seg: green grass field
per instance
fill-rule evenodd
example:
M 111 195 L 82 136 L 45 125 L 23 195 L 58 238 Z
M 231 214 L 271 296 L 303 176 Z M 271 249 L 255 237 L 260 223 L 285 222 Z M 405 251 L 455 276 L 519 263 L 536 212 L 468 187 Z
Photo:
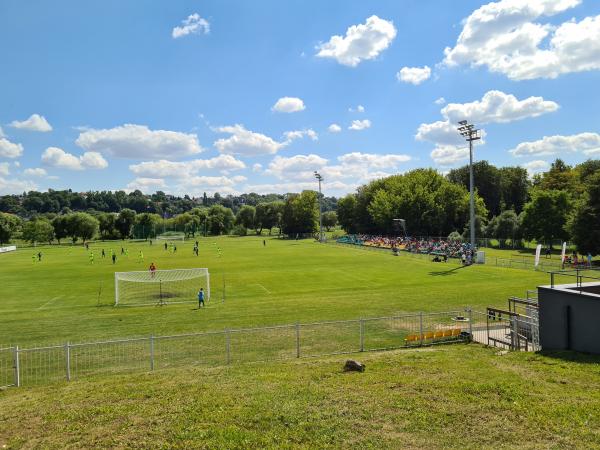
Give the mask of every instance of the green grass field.
M 200 238 L 200 257 L 192 254 L 193 242 L 179 243 L 176 255 L 164 250 L 162 245 L 126 242 L 96 243 L 90 247 L 95 253 L 94 265 L 90 264 L 87 252 L 80 246 L 71 248 L 63 246 L 41 247 L 43 262 L 32 262 L 32 256 L 39 249 L 25 249 L 0 256 L 0 283 L 2 287 L 0 343 L 25 345 L 72 342 L 135 336 L 160 335 L 244 327 L 382 316 L 419 311 L 447 311 L 468 306 L 481 309 L 489 305 L 505 306 L 508 296 L 525 294 L 526 290 L 548 282 L 548 275 L 539 272 L 482 266 L 462 267 L 455 263 L 439 264 L 404 254 L 395 258 L 388 252 L 370 251 L 333 245 L 323 245 L 311 240 L 289 241 L 268 237 L 263 247 L 263 238 L 253 237 Z M 204 310 L 197 311 L 195 303 L 139 307 L 114 307 L 114 271 L 146 270 L 151 261 L 160 269 L 207 267 L 211 272 L 212 299 Z M 111 248 L 118 254 L 117 265 L 112 264 L 108 255 Z M 129 258 L 120 255 L 121 244 L 129 250 Z M 144 254 L 144 263 L 137 262 L 140 249 Z M 102 260 L 99 254 L 103 246 L 108 256 Z M 223 280 L 225 280 L 225 302 L 221 301 L 223 294 Z
M 503 354 L 476 344 L 459 344 L 422 349 L 362 354 L 358 356 L 366 365 L 366 373 L 342 373 L 342 356 L 277 363 L 247 364 L 207 369 L 189 368 L 95 378 L 91 380 L 0 392 L 0 448 L 91 448 L 188 449 L 192 448 L 221 449 L 277 448 L 470 449 L 489 448 L 500 449 L 600 449 L 600 365 L 598 359 L 577 355 L 542 355 L 519 352 Z

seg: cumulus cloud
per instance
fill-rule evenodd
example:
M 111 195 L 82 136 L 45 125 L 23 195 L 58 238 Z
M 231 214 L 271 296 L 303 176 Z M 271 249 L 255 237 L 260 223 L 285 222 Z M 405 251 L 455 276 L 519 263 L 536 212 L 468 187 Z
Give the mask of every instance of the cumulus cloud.
M 0 138 L 0 157 L 11 158 L 15 158 L 20 157 L 23 153 L 23 146 L 19 143 L 14 143 L 5 138 Z
M 331 133 L 337 133 L 341 132 L 341 128 L 338 124 L 334 123 L 333 122 L 330 126 L 329 124 L 328 131 Z
M 446 101 L 444 97 L 441 97 L 437 99 L 433 102 L 437 105 L 442 105 L 446 103 Z
M 363 119 L 365 120 L 353 120 L 349 128 L 347 129 L 358 131 L 370 128 L 371 126 L 371 121 L 367 119 Z
M 539 173 L 545 171 L 549 169 L 550 165 L 549 163 L 543 160 L 535 160 L 520 165 L 527 170 L 529 176 L 533 176 L 534 174 Z
M 258 163 L 254 163 L 252 167 L 252 171 L 256 173 L 260 173 L 261 172 L 263 167 L 262 164 Z
M 9 163 L 5 162 L 1 163 L 0 164 L 0 175 L 7 176 L 10 174 L 9 165 Z
M 198 14 L 194 12 L 194 14 L 189 15 L 186 19 L 182 20 L 182 25 L 174 27 L 172 31 L 172 37 L 175 39 L 183 37 L 192 34 L 210 34 L 210 26 L 209 22 Z
M 365 24 L 353 25 L 348 28 L 345 36 L 336 35 L 332 36 L 328 42 L 317 45 L 317 57 L 335 59 L 338 63 L 355 68 L 361 61 L 374 59 L 382 52 L 387 49 L 396 36 L 397 32 L 392 21 L 385 20 L 373 15 L 367 19 Z
M 469 158 L 469 149 L 462 147 L 462 148 L 454 146 L 438 146 L 432 151 L 430 155 L 435 164 L 442 166 L 453 166 Z
M 344 165 L 357 165 L 365 167 L 380 169 L 387 169 L 396 167 L 400 164 L 411 160 L 411 156 L 404 154 L 386 154 L 382 155 L 376 154 L 370 154 L 358 152 L 353 152 L 338 156 L 338 161 Z
M 326 159 L 314 154 L 310 154 L 308 155 L 297 155 L 290 157 L 286 157 L 276 156 L 271 162 L 265 172 L 268 175 L 273 175 L 281 179 L 294 178 L 303 178 L 312 176 L 313 171 L 320 169 L 327 164 L 327 159 Z
M 539 19 L 559 14 L 580 4 L 582 0 L 536 0 L 532 1 L 503 0 L 483 5 L 472 13 L 464 22 L 463 28 L 454 47 L 445 49 L 444 63 L 449 66 L 468 64 L 475 67 L 486 66 L 490 71 L 503 74 L 511 79 L 518 80 L 541 78 L 553 78 L 566 73 L 600 69 L 600 16 L 587 17 L 580 21 L 571 20 L 556 26 L 549 23 L 537 23 Z
M 45 177 L 47 174 L 46 170 L 42 168 L 28 168 L 23 171 L 24 175 L 28 176 L 41 177 Z
M 458 134 L 457 127 L 460 120 L 467 119 L 478 125 L 489 123 L 507 123 L 528 118 L 534 118 L 558 110 L 559 105 L 552 101 L 545 100 L 541 97 L 530 97 L 523 100 L 517 99 L 514 95 L 505 93 L 501 91 L 494 90 L 486 92 L 481 100 L 467 103 L 449 103 L 441 109 L 442 120 L 431 123 L 425 123 L 420 125 L 415 136 L 416 140 L 431 142 L 437 146 L 430 154 L 436 164 L 448 166 L 463 160 L 465 156 L 464 139 Z M 485 133 L 482 129 L 481 134 L 482 139 L 481 143 L 484 143 Z
M 8 179 L 0 176 L 0 192 L 7 194 L 18 194 L 29 191 L 38 190 L 37 184 L 31 181 L 26 180 L 12 179 Z
M 172 178 L 187 177 L 197 174 L 201 169 L 212 169 L 224 171 L 238 170 L 246 167 L 245 163 L 237 159 L 230 155 L 220 155 L 213 158 L 204 160 L 200 159 L 188 161 L 178 162 L 167 160 L 147 161 L 136 164 L 130 165 L 129 168 L 135 175 L 143 177 L 159 178 L 174 177 Z
M 469 103 L 460 104 L 458 103 L 450 103 L 441 110 L 442 115 L 451 122 L 455 123 L 466 118 L 475 123 L 483 124 L 488 123 L 506 123 L 518 120 L 535 117 L 558 110 L 559 106 L 556 102 L 544 100 L 542 97 L 530 97 L 523 100 L 518 100 L 514 95 L 505 93 L 501 91 L 494 90 L 486 92 L 482 99 Z
M 88 129 L 83 131 L 76 140 L 76 144 L 86 150 L 110 155 L 114 157 L 135 159 L 144 158 L 178 158 L 201 153 L 203 149 L 198 142 L 197 135 L 165 130 L 150 130 L 147 126 L 131 124 L 126 124 L 110 129 Z
M 409 83 L 414 85 L 418 85 L 430 78 L 431 74 L 431 70 L 429 66 L 425 66 L 421 68 L 417 67 L 403 67 L 397 74 L 397 79 L 402 82 Z
M 271 109 L 275 112 L 285 113 L 289 113 L 298 112 L 304 110 L 305 106 L 303 100 L 299 98 L 295 97 L 283 97 L 278 99 Z
M 2 129 L 2 127 L 0 127 L 0 138 L 2 138 L 6 137 Z
M 600 135 L 596 133 L 587 132 L 579 134 L 567 136 L 558 135 L 550 136 L 546 136 L 539 140 L 535 141 L 521 143 L 513 149 L 508 151 L 517 157 L 524 156 L 533 156 L 564 155 L 570 153 L 582 152 L 587 155 L 591 156 L 600 154 Z
M 48 147 L 42 154 L 41 160 L 45 165 L 58 168 L 70 170 L 101 169 L 108 167 L 107 161 L 103 158 L 101 154 L 96 152 L 86 152 L 78 157 L 72 154 L 68 153 L 61 149 L 56 147 Z
M 134 179 L 134 180 L 127 184 L 126 190 L 130 191 L 139 190 L 145 193 L 155 190 L 167 188 L 165 180 L 158 178 L 153 178 L 139 177 Z
M 347 110 L 352 113 L 355 112 L 360 113 L 364 113 L 365 111 L 365 109 L 363 105 L 357 105 L 357 107 L 355 108 L 351 107 Z
M 254 132 L 246 129 L 243 125 L 238 124 L 231 126 L 226 126 L 220 127 L 215 130 L 220 133 L 229 133 L 231 136 L 227 138 L 221 138 L 214 142 L 214 146 L 222 153 L 246 156 L 253 156 L 274 154 L 288 144 L 285 142 L 278 142 L 263 134 Z
M 11 122 L 10 126 L 14 128 L 26 130 L 31 131 L 44 132 L 48 132 L 52 131 L 52 127 L 45 118 L 46 117 L 36 114 L 32 114 L 29 118 L 23 121 L 16 121 Z
M 290 142 L 294 140 L 304 138 L 302 137 L 307 137 L 314 141 L 318 141 L 318 135 L 314 130 L 310 129 L 306 129 L 304 130 L 288 131 L 284 133 L 284 138 L 285 136 L 286 141 Z

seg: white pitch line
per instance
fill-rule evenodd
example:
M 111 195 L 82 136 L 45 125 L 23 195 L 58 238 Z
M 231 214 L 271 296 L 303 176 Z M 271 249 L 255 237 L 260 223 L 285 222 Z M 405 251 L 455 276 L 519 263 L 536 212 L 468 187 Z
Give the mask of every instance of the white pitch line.
M 40 310 L 44 308 L 55 301 L 62 297 L 63 296 L 58 296 L 53 298 L 38 308 L 36 309 Z
M 271 291 L 270 291 L 261 284 L 259 283 L 254 284 L 260 287 L 264 290 L 269 294 L 271 294 Z

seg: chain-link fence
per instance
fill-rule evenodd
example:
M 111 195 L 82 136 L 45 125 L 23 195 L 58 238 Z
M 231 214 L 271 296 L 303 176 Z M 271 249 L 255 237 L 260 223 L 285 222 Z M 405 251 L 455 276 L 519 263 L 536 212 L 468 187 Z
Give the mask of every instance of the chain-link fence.
M 387 317 L 295 324 L 257 328 L 223 330 L 219 331 L 168 336 L 158 336 L 85 343 L 68 343 L 58 345 L 22 348 L 18 346 L 0 348 L 0 386 L 29 386 L 64 380 L 84 379 L 93 376 L 121 373 L 147 371 L 180 366 L 216 366 L 249 362 L 266 361 L 380 350 L 463 341 L 470 338 L 470 323 L 462 317 L 471 313 L 459 310 L 448 312 L 407 314 Z

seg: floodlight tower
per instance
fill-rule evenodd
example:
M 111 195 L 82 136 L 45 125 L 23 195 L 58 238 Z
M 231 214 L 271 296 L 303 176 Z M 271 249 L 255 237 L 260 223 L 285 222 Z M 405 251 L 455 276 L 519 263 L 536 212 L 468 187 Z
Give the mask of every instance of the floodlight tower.
M 470 239 L 471 249 L 475 250 L 475 215 L 474 192 L 473 158 L 473 142 L 480 139 L 480 130 L 475 128 L 475 125 L 469 124 L 467 120 L 463 120 L 459 122 L 460 127 L 458 129 L 459 133 L 469 142 L 469 153 L 470 157 L 469 168 L 470 186 L 469 184 L 470 196 Z
M 319 242 L 323 242 L 323 235 L 322 214 L 322 203 L 321 184 L 324 179 L 317 171 L 314 171 L 315 178 L 318 180 L 319 190 Z

